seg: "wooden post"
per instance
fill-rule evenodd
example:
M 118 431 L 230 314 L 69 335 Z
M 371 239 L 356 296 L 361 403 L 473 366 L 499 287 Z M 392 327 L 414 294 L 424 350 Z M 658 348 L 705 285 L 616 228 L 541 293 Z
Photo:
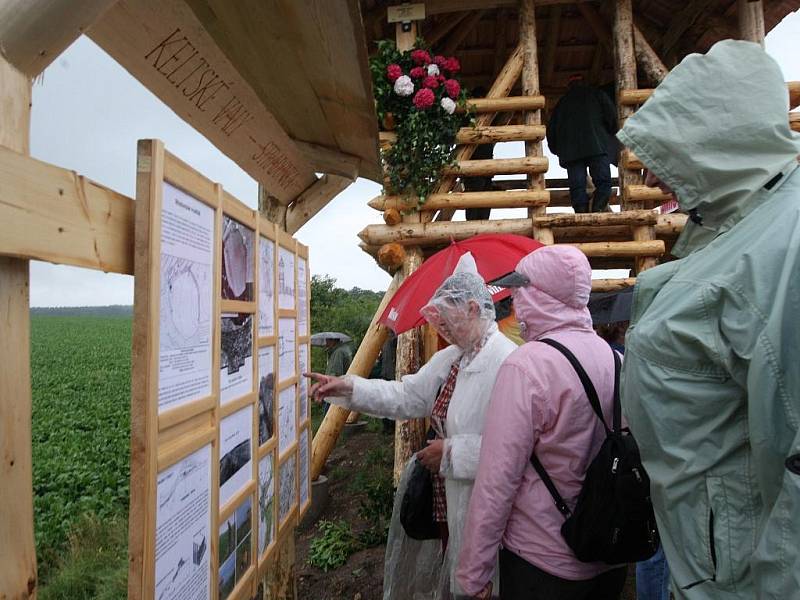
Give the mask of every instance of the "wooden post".
M 0 483 L 0 539 L 5 540 L 0 546 L 0 597 L 12 599 L 37 598 L 37 568 L 33 528 L 33 512 L 31 422 L 30 327 L 29 300 L 29 260 L 0 257 Z M 0 57 L 0 144 L 25 155 L 29 154 L 31 80 Z
M 760 44 L 763 48 L 765 37 L 765 29 L 763 7 L 761 0 L 737 0 L 737 6 L 739 31 L 741 39 L 751 41 Z
M 649 43 L 644 35 L 636 25 L 633 26 L 634 35 L 636 59 L 642 66 L 644 71 L 653 85 L 657 85 L 665 78 L 669 71 L 661 59 Z

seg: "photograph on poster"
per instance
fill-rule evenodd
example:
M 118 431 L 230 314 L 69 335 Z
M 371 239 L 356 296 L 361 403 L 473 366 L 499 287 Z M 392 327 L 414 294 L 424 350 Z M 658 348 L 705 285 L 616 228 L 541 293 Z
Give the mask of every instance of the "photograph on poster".
M 298 454 L 299 466 L 299 503 L 302 508 L 309 499 L 309 490 L 308 486 L 309 478 L 309 428 L 305 427 L 300 433 Z
M 279 426 L 278 430 L 279 436 L 279 453 L 282 453 L 294 443 L 297 437 L 296 412 L 296 386 L 292 385 L 282 390 L 279 394 Z
M 278 271 L 278 307 L 281 309 L 295 309 L 295 257 L 294 253 L 279 246 Z
M 154 597 L 166 600 L 176 600 L 188 597 L 209 598 L 211 577 L 209 555 L 211 528 L 211 444 L 199 449 L 158 474 L 156 484 L 155 586 Z
M 307 276 L 306 270 L 307 268 L 307 261 L 302 257 L 298 257 L 297 261 L 297 321 L 298 335 L 303 338 L 309 334 L 308 327 L 308 301 Z
M 269 453 L 262 458 L 259 463 L 258 500 L 259 504 L 258 513 L 259 517 L 258 556 L 263 555 L 267 548 L 274 539 L 275 502 L 274 493 L 274 474 L 273 453 Z
M 279 478 L 279 523 L 282 523 L 296 502 L 296 456 L 293 452 L 284 462 L 280 467 Z
M 253 301 L 254 279 L 254 231 L 225 215 L 223 218 L 222 235 L 222 299 L 246 301 Z
M 300 344 L 298 351 L 299 390 L 300 423 L 310 417 L 310 404 L 308 394 L 309 388 L 308 379 L 302 376 L 303 373 L 309 372 L 309 352 L 307 344 Z
M 296 340 L 295 319 L 291 318 L 281 318 L 278 323 L 279 381 L 284 381 L 291 378 L 295 375 L 296 345 Z
M 252 407 L 248 406 L 221 420 L 220 425 L 220 460 L 219 475 L 220 485 L 219 506 L 222 507 L 252 479 Z
M 161 217 L 160 290 L 159 311 L 159 368 L 158 401 L 159 413 L 211 395 L 213 271 L 213 249 L 214 209 L 164 181 Z
M 274 389 L 275 385 L 274 362 L 274 347 L 268 346 L 259 349 L 259 380 L 258 397 L 259 419 L 258 423 L 259 427 L 259 446 L 263 445 L 272 437 L 274 430 Z
M 252 316 L 244 313 L 223 313 L 221 319 L 220 354 L 220 398 L 221 404 L 227 403 L 253 391 L 253 369 Z
M 260 277 L 259 284 L 259 298 L 258 302 L 259 314 L 259 337 L 270 337 L 275 335 L 275 291 L 274 287 L 275 271 L 274 259 L 275 245 L 273 241 L 261 235 L 259 246 L 259 273 Z
M 219 536 L 219 594 L 220 600 L 227 598 L 236 585 L 240 581 L 251 565 L 252 561 L 251 533 L 252 529 L 252 500 L 249 495 L 228 519 L 220 525 Z

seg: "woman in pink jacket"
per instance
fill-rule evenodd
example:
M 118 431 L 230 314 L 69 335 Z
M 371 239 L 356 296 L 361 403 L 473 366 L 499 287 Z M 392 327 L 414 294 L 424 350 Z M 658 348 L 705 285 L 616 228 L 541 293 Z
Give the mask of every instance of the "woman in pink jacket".
M 500 599 L 551 600 L 616 599 L 623 588 L 626 568 L 579 561 L 559 533 L 564 519 L 529 460 L 534 451 L 572 510 L 589 464 L 597 453 L 605 437 L 603 426 L 592 410 L 578 376 L 562 353 L 538 340 L 550 338 L 567 347 L 580 361 L 596 388 L 607 423 L 611 418 L 614 382 L 614 361 L 611 347 L 594 332 L 587 305 L 591 288 L 591 268 L 585 256 L 574 247 L 558 245 L 539 249 L 522 259 L 504 285 L 514 288 L 514 305 L 525 343 L 508 356 L 500 368 L 488 408 L 475 485 L 471 497 L 456 577 L 463 591 L 471 597 L 488 598 L 500 546 Z

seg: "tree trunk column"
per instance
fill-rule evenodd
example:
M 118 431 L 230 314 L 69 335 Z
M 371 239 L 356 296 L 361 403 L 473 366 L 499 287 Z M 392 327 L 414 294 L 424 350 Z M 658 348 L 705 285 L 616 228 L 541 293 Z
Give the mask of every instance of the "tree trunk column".
M 737 6 L 739 29 L 741 39 L 757 43 L 764 47 L 765 33 L 765 28 L 762 0 L 737 0 Z

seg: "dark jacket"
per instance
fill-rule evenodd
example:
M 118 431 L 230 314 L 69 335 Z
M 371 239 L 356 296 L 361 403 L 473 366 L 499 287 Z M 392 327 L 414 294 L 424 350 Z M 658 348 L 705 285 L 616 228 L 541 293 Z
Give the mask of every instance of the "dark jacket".
M 565 95 L 558 102 L 547 125 L 547 139 L 550 150 L 559 157 L 559 164 L 563 167 L 574 161 L 608 153 L 609 135 L 616 133 L 617 126 L 615 110 L 613 104 L 607 95 L 598 89 L 582 83 L 572 85 Z

